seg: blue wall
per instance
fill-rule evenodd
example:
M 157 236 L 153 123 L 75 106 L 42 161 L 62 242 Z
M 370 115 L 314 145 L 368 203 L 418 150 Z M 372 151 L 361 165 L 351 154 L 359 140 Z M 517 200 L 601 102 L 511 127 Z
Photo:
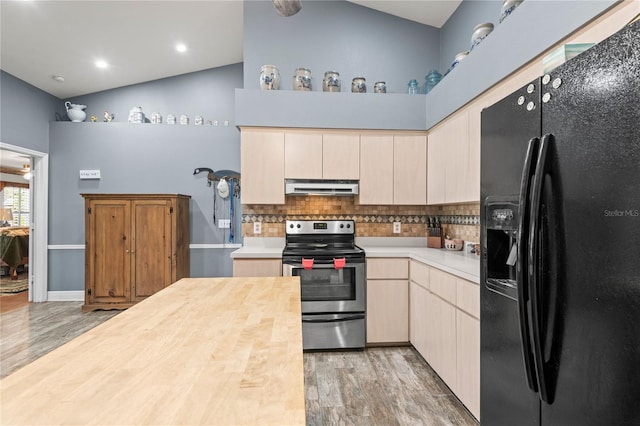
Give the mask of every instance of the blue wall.
M 475 27 L 479 24 L 487 22 L 492 22 L 496 28 L 499 24 L 499 20 L 502 4 L 502 0 L 464 0 L 453 14 L 442 27 L 440 30 L 440 53 L 439 62 L 442 75 L 448 70 L 452 63 L 456 54 L 470 49 L 471 45 L 471 36 Z
M 259 89 L 260 66 L 271 63 L 279 68 L 281 77 L 281 90 L 292 90 L 292 78 L 296 67 L 307 67 L 313 72 L 313 91 L 321 91 L 324 72 L 330 70 L 338 71 L 342 79 L 342 91 L 350 92 L 351 79 L 360 75 L 366 78 L 368 91 L 373 92 L 373 84 L 377 81 L 386 81 L 388 92 L 405 93 L 409 79 L 416 79 L 421 83 L 430 68 L 437 68 L 439 63 L 439 29 L 396 17 L 341 0 L 337 1 L 302 1 L 302 10 L 296 15 L 284 18 L 277 15 L 271 1 L 244 1 L 244 89 Z
M 242 86 L 242 63 L 228 66 L 72 98 L 72 102 L 86 104 L 88 115 L 96 114 L 102 121 L 102 111 L 107 110 L 115 114 L 115 122 L 82 123 L 54 122 L 50 124 L 49 229 L 49 245 L 84 245 L 84 215 L 82 193 L 182 193 L 192 196 L 190 207 L 191 244 L 220 244 L 228 242 L 228 232 L 217 228 L 213 222 L 213 188 L 207 186 L 205 173 L 193 176 L 195 167 L 240 170 L 240 136 L 233 122 L 235 89 Z M 80 290 L 84 289 L 84 256 L 79 250 L 49 250 L 49 291 Z M 191 249 L 191 276 L 231 276 L 232 264 L 229 255 L 232 249 Z M 145 113 L 160 112 L 165 120 L 167 114 L 188 114 L 191 120 L 189 126 L 161 124 L 127 124 L 128 112 L 132 106 L 141 106 Z M 101 180 L 79 180 L 79 169 L 100 169 Z M 217 200 L 216 218 L 229 218 L 229 201 Z M 203 116 L 205 120 L 219 120 L 219 126 L 194 126 L 193 119 L 196 114 Z M 241 243 L 241 207 L 237 202 L 235 243 Z M 224 120 L 229 120 L 229 125 L 224 127 Z
M 62 109 L 62 102 L 55 97 L 3 71 L 0 71 L 0 142 L 31 149 L 45 153 L 49 151 L 48 123 L 55 119 L 55 112 Z

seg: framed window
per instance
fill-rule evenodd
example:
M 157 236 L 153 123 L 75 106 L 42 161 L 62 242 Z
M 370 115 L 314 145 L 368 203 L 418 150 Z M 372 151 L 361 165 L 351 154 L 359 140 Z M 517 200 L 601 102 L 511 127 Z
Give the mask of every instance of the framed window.
M 11 226 L 29 226 L 30 222 L 30 192 L 29 188 L 5 186 L 1 193 L 3 194 L 2 201 L 2 208 L 11 208 L 13 216 L 13 221 L 11 222 Z

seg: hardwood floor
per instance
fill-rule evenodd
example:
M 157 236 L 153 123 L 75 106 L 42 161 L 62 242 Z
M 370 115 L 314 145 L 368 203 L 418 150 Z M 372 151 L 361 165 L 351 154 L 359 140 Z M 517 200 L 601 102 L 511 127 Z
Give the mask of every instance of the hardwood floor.
M 0 295 L 0 315 L 5 313 L 25 306 L 29 304 L 28 297 L 28 291 L 24 291 L 16 294 L 4 294 Z
M 347 352 L 312 352 L 304 354 L 306 411 L 308 425 L 478 425 L 476 421 L 417 352 L 411 347 L 390 347 L 386 348 L 369 348 L 363 351 Z
M 97 325 L 116 315 L 120 311 L 98 311 L 86 313 L 81 312 L 82 302 L 46 302 L 42 303 L 31 303 L 0 315 L 0 378 L 4 377 Z
M 310 352 L 304 354 L 304 373 L 307 425 L 478 425 L 475 420 L 428 365 L 412 347 L 390 347 L 386 348 L 370 348 L 363 351 L 335 352 Z M 77 336 L 114 316 L 121 311 L 98 311 L 81 313 L 81 302 L 47 302 L 29 304 L 0 316 L 0 378 L 4 377 Z

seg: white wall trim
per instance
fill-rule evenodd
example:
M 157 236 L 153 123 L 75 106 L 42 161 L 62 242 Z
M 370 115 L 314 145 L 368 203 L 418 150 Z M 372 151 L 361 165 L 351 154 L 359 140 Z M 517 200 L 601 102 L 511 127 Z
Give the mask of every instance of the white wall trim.
M 52 302 L 69 301 L 84 301 L 84 291 L 48 291 L 48 301 Z
M 243 244 L 190 244 L 189 247 L 191 249 L 224 249 L 241 248 Z M 50 250 L 84 250 L 86 245 L 82 244 L 53 244 L 46 247 Z
M 220 249 L 237 248 L 241 248 L 243 244 L 190 244 L 189 247 L 191 249 Z

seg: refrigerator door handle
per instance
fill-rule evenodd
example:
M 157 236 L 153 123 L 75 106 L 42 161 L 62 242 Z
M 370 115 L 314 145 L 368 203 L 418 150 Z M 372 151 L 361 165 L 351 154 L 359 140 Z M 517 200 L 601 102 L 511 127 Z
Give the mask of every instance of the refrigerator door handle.
M 535 169 L 533 163 L 539 148 L 540 138 L 534 137 L 528 143 L 525 160 L 523 167 L 520 189 L 517 237 L 517 253 L 516 274 L 518 301 L 519 325 L 524 366 L 528 387 L 535 392 L 539 391 L 536 377 L 534 357 L 531 342 L 528 306 L 529 297 L 528 290 L 528 255 L 527 251 L 528 245 L 529 210 L 528 205 L 530 197 L 531 187 Z
M 540 397 L 544 401 L 551 404 L 550 389 L 546 380 L 544 356 L 542 345 L 542 330 L 541 291 L 544 287 L 544 283 L 539 280 L 540 257 L 541 253 L 540 246 L 540 235 L 543 230 L 538 228 L 541 223 L 542 194 L 548 163 L 549 146 L 553 137 L 549 133 L 542 137 L 535 170 L 531 195 L 528 245 L 528 262 L 527 269 L 529 286 L 528 290 L 531 303 L 531 314 L 533 349 L 533 355 L 535 364 Z

